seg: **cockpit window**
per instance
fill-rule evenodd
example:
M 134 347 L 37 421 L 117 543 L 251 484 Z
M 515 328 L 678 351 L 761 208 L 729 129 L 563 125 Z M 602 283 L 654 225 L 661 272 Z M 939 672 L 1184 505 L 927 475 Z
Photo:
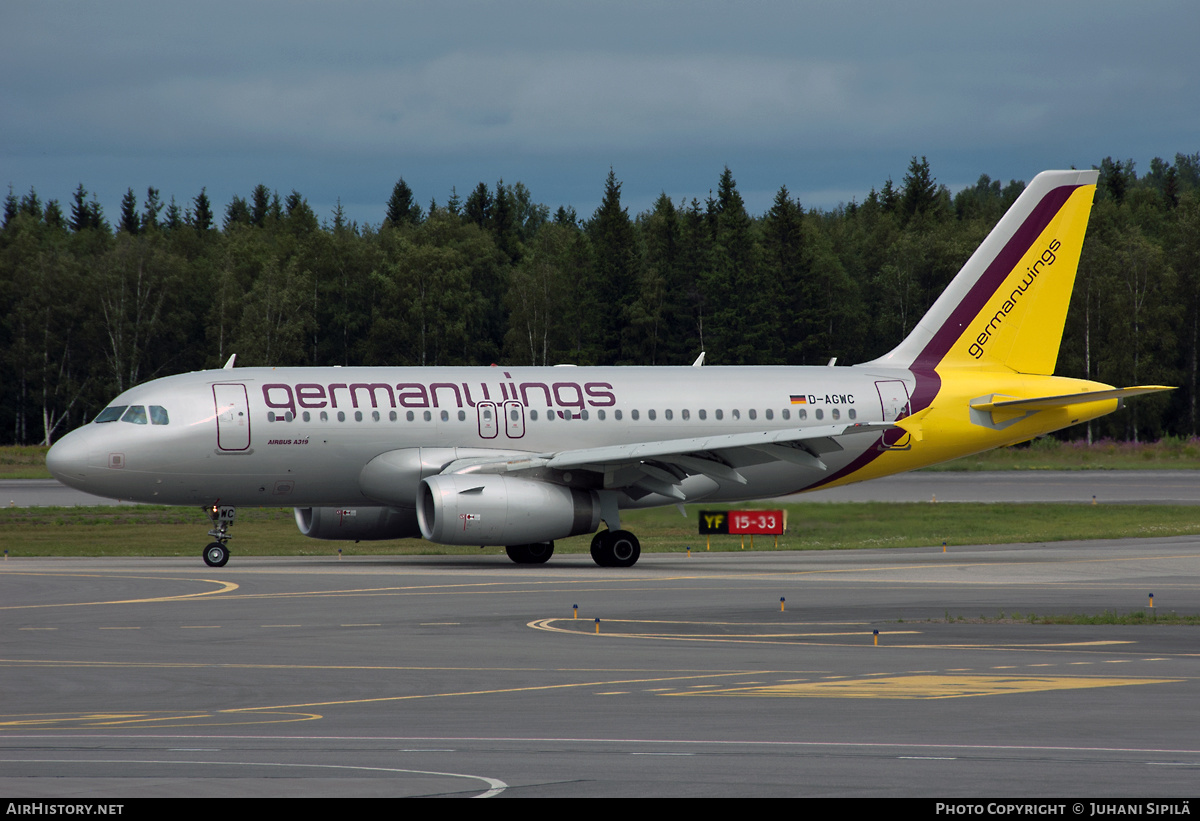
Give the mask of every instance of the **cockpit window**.
M 130 406 L 121 419 L 121 421 L 135 424 L 146 425 L 148 420 L 145 407 L 140 405 Z
M 117 421 L 129 406 L 122 405 L 120 406 L 111 406 L 101 411 L 94 421 L 100 423 Z
M 167 410 L 161 406 L 150 405 L 149 408 L 151 424 L 156 425 L 165 425 L 169 424 L 169 418 Z

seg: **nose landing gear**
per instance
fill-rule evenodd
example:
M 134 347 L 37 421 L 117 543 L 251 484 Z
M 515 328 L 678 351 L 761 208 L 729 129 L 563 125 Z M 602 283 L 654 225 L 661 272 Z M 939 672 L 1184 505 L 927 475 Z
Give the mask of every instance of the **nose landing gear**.
M 233 537 L 228 531 L 235 518 L 235 508 L 231 506 L 220 506 L 215 504 L 204 508 L 214 526 L 207 534 L 217 539 L 205 548 L 202 555 L 206 564 L 211 567 L 223 567 L 228 561 L 230 553 L 226 543 Z

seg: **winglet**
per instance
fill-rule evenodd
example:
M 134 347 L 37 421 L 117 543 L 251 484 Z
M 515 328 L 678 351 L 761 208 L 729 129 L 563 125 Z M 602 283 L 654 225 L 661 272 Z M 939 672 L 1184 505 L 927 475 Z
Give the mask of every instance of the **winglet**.
M 1029 374 L 1051 375 L 1054 369 L 1095 188 L 1098 171 L 1044 171 L 1032 181 L 905 340 L 891 352 L 869 364 L 884 365 L 930 371 L 947 367 L 973 367 Z
M 223 369 L 234 369 L 237 357 L 237 353 L 232 354 L 223 367 Z

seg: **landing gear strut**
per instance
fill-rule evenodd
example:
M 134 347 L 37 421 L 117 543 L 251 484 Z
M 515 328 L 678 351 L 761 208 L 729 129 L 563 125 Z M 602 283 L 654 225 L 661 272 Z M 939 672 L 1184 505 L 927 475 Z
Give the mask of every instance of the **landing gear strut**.
M 636 536 L 628 531 L 620 530 L 603 530 L 596 533 L 591 544 L 591 555 L 596 564 L 602 567 L 631 567 L 637 562 L 640 556 L 640 543 Z
M 552 556 L 554 549 L 554 542 L 546 542 L 506 546 L 506 553 L 514 563 L 523 564 L 538 564 L 545 563 Z
M 229 559 L 229 550 L 226 544 L 233 536 L 228 531 L 235 518 L 235 508 L 231 506 L 224 506 L 212 505 L 204 509 L 214 526 L 207 534 L 217 539 L 205 548 L 202 555 L 206 564 L 211 567 L 223 567 Z

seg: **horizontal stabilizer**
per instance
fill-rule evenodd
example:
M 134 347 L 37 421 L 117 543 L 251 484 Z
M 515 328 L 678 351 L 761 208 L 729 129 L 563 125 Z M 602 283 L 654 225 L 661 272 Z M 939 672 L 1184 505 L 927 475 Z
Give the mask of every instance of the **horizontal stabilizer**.
M 1031 411 L 1051 409 L 1076 404 L 1114 399 L 1118 399 L 1145 394 L 1173 390 L 1171 386 L 1136 386 L 1119 389 L 1030 398 L 1020 398 L 995 395 L 971 402 L 972 409 L 983 411 L 992 411 L 1015 410 Z

